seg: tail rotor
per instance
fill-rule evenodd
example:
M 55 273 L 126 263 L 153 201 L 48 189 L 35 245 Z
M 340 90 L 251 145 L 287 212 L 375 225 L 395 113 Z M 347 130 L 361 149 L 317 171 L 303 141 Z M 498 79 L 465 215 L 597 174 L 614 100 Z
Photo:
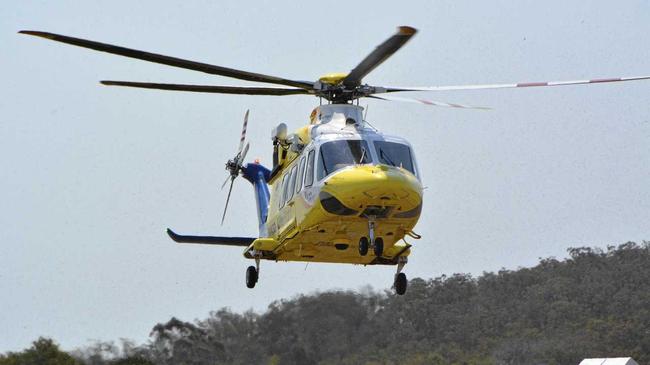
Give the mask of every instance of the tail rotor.
M 239 175 L 242 169 L 243 162 L 250 147 L 249 143 L 244 144 L 246 135 L 249 113 L 248 109 L 245 114 L 239 147 L 237 152 L 234 158 L 227 161 L 225 167 L 228 172 L 228 175 L 221 187 L 222 190 L 228 183 L 230 180 L 230 185 L 224 210 L 221 221 L 221 225 L 223 225 L 229 202 L 234 182 L 234 181 Z

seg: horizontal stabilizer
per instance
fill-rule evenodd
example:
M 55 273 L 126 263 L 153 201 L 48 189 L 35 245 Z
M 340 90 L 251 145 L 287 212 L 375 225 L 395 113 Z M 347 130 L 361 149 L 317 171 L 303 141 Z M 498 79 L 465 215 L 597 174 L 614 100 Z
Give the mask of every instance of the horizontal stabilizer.
M 238 246 L 248 247 L 256 238 L 244 237 L 228 237 L 206 236 L 193 236 L 181 235 L 177 234 L 168 228 L 167 233 L 173 241 L 180 243 L 207 244 L 215 245 Z

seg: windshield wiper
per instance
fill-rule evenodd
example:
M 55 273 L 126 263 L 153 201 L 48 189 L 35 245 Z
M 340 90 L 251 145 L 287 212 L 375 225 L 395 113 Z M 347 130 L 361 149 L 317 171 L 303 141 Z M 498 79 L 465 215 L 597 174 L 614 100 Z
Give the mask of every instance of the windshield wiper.
M 361 147 L 362 151 L 362 153 L 358 163 L 361 164 L 363 164 L 364 158 L 366 153 L 366 149 L 363 147 Z
M 379 150 L 380 152 L 380 158 L 381 158 L 388 162 L 391 166 L 397 167 L 397 166 L 388 155 L 388 154 L 383 151 L 384 150 L 380 148 Z

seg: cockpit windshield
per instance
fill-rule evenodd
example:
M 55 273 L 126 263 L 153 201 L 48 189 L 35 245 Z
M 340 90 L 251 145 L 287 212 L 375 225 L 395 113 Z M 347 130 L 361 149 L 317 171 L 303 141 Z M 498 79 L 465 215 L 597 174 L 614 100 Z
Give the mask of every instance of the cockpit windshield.
M 367 142 L 363 140 L 337 140 L 324 143 L 320 148 L 318 167 L 318 181 L 335 171 L 347 166 L 357 164 L 370 164 L 372 159 L 369 151 Z
M 380 163 L 403 168 L 415 174 L 410 148 L 406 145 L 398 143 L 385 141 L 374 141 L 373 143 Z

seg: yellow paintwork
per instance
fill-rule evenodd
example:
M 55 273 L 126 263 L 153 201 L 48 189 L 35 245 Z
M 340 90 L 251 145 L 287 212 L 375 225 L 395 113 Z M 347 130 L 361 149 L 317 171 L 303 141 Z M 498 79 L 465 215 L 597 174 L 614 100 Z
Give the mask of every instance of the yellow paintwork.
M 319 81 L 325 84 L 333 85 L 337 85 L 341 83 L 345 78 L 349 74 L 345 73 L 330 73 L 325 75 L 324 75 L 319 78 Z
M 305 145 L 309 144 L 310 141 L 311 143 L 311 138 L 310 134 L 311 126 L 307 125 L 298 129 L 295 133 L 299 138 L 302 144 Z
M 371 250 L 366 256 L 361 256 L 358 251 L 358 243 L 361 236 L 368 236 L 368 218 L 356 215 L 345 216 L 332 214 L 324 209 L 316 195 L 325 192 L 335 197 L 348 208 L 361 212 L 368 206 L 393 207 L 392 213 L 406 212 L 419 207 L 422 203 L 422 185 L 415 176 L 403 168 L 384 165 L 363 165 L 349 166 L 334 173 L 326 179 L 320 191 L 316 188 L 304 188 L 281 208 L 279 206 L 280 188 L 283 179 L 300 160 L 294 157 L 271 182 L 271 196 L 267 226 L 270 237 L 256 240 L 244 253 L 247 258 L 253 258 L 249 250 L 253 248 L 262 252 L 261 258 L 274 260 L 366 264 L 396 264 L 398 256 L 409 256 L 411 247 L 403 239 L 406 234 L 412 231 L 420 216 L 420 211 L 408 218 L 398 218 L 390 217 L 378 219 L 376 225 L 375 236 L 384 238 L 384 255 L 380 258 L 375 257 Z M 336 249 L 337 244 L 348 245 L 346 249 Z
M 279 164 L 282 168 L 281 172 L 275 175 L 268 183 L 272 186 L 277 180 L 277 178 L 282 176 L 282 172 L 286 170 L 292 163 L 300 154 L 287 149 L 278 149 L 278 158 Z M 307 124 L 306 126 L 299 128 L 294 134 L 298 136 L 302 145 L 308 145 L 311 141 L 310 131 L 312 126 Z M 269 190 L 273 191 L 272 189 Z
M 279 243 L 275 239 L 271 238 L 257 238 L 252 244 L 255 250 L 266 251 L 272 251 L 276 249 L 278 247 Z

